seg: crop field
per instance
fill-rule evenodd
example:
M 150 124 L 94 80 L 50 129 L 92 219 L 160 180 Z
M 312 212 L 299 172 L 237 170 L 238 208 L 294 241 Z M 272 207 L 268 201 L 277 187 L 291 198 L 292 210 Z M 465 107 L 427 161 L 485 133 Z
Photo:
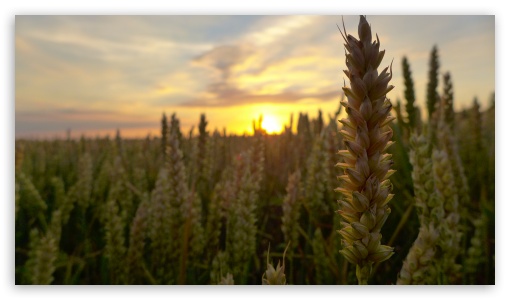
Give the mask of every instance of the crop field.
M 387 285 L 495 285 L 495 94 L 483 95 L 489 104 L 481 110 L 480 100 L 475 97 L 465 109 L 455 111 L 455 74 L 439 70 L 440 48 L 430 44 L 425 107 L 417 105 L 412 61 L 406 57 L 396 57 L 391 65 L 381 65 L 387 54 L 381 33 L 361 15 L 356 31 L 347 32 L 340 22 L 338 35 L 346 52 L 339 47 L 338 55 L 342 57 L 345 83 L 338 82 L 337 110 L 288 114 L 284 130 L 274 133 L 264 127 L 264 114 L 253 121 L 251 133 L 242 135 L 213 129 L 206 110 L 196 115 L 196 123 L 188 130 L 183 130 L 179 109 L 154 116 L 161 124 L 159 134 L 140 138 L 123 137 L 123 128 L 114 136 L 42 139 L 17 138 L 15 142 L 15 284 L 56 285 L 203 285 L 228 284 L 349 285 L 364 284 Z M 404 92 L 401 99 L 388 99 L 387 95 L 398 84 Z M 396 68 L 402 72 L 402 78 L 393 77 Z

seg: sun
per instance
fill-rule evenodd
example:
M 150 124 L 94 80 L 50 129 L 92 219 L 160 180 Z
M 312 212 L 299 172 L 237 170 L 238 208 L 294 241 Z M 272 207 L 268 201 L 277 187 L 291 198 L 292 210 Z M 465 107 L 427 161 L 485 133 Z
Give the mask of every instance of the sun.
M 282 126 L 278 120 L 273 116 L 268 115 L 264 115 L 263 118 L 261 126 L 267 133 L 271 134 L 276 133 L 280 133 L 282 129 Z

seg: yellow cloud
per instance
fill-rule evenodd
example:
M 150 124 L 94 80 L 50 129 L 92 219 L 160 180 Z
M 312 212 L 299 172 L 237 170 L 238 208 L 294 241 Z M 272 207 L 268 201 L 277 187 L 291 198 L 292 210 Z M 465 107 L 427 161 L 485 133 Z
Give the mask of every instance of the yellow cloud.
M 321 57 L 318 55 L 309 55 L 307 56 L 299 56 L 287 58 L 269 66 L 260 73 L 243 73 L 239 68 L 235 71 L 240 75 L 233 77 L 237 87 L 244 90 L 247 90 L 255 94 L 268 94 L 281 93 L 291 86 L 300 87 L 300 92 L 319 93 L 338 84 L 338 77 L 327 76 L 329 69 L 338 70 L 339 60 L 333 57 Z
M 200 83 L 195 80 L 189 72 L 184 72 L 180 72 L 172 73 L 158 80 L 158 82 L 150 93 L 149 97 L 159 97 L 165 95 L 173 95 L 177 94 L 184 95 L 190 95 L 195 94 L 200 87 Z
M 245 39 L 246 41 L 253 42 L 258 46 L 267 46 L 267 45 L 278 41 L 284 37 L 289 35 L 308 25 L 314 21 L 318 16 L 304 15 L 300 15 L 296 16 L 284 16 L 275 18 L 271 18 L 268 22 L 263 24 L 260 29 L 258 29 L 247 35 Z
M 17 36 L 15 38 L 15 45 L 16 53 L 23 53 L 27 54 L 29 53 L 33 53 L 34 49 L 33 47 L 27 39 L 23 37 Z

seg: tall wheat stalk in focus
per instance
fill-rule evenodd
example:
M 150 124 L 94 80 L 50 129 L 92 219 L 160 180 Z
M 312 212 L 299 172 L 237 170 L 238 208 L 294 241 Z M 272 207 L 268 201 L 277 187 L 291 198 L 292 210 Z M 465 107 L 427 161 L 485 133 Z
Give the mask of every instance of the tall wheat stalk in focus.
M 343 181 L 343 187 L 335 189 L 344 195 L 340 202 L 341 207 L 338 213 L 343 217 L 342 228 L 339 232 L 343 239 L 343 248 L 341 252 L 347 260 L 356 265 L 356 273 L 359 284 L 367 284 L 372 271 L 372 266 L 389 258 L 393 253 L 393 248 L 381 244 L 381 229 L 390 213 L 388 202 L 392 199 L 391 184 L 388 178 L 394 171 L 390 169 L 393 164 L 390 154 L 384 153 L 391 143 L 392 131 L 388 125 L 394 118 L 389 115 L 392 105 L 385 95 L 394 88 L 388 84 L 393 75 L 387 66 L 380 74 L 377 70 L 386 51 L 379 51 L 380 42 L 378 36 L 376 41 L 372 41 L 371 29 L 365 17 L 361 15 L 358 27 L 359 40 L 341 31 L 345 42 L 347 70 L 344 71 L 350 82 L 350 87 L 342 87 L 348 100 L 341 102 L 349 116 L 341 121 L 343 128 L 340 132 L 343 136 L 346 149 L 339 151 L 345 162 L 336 164 L 344 169 L 344 175 L 338 177 Z

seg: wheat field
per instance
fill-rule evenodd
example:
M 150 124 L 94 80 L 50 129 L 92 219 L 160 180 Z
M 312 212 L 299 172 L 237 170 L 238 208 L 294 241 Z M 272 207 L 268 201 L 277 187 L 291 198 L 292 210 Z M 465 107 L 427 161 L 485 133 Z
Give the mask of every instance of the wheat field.
M 431 45 L 426 107 L 416 105 L 411 59 L 397 57 L 391 66 L 382 66 L 385 43 L 361 15 L 357 32 L 347 32 L 340 23 L 339 31 L 345 47 L 344 84 L 338 91 L 338 108 L 334 111 L 320 111 L 316 118 L 307 112 L 288 116 L 288 122 L 281 133 L 269 133 L 262 127 L 264 116 L 253 122 L 253 134 L 237 135 L 211 129 L 206 112 L 197 116 L 197 124 L 186 133 L 181 130 L 178 110 L 153 117 L 161 120 L 160 134 L 142 139 L 123 138 L 120 128 L 115 137 L 90 137 L 37 140 L 20 138 L 15 140 L 15 284 L 58 284 L 71 285 L 94 284 L 120 285 L 131 284 L 185 285 L 234 284 L 347 285 L 362 284 L 495 285 L 495 94 L 486 95 L 491 106 L 482 111 L 477 97 L 473 99 L 471 107 L 455 111 L 453 88 L 456 75 L 439 69 L 440 48 Z M 396 85 L 404 86 L 403 100 L 389 99 L 385 96 Z M 403 80 L 392 76 L 396 68 L 402 69 Z

